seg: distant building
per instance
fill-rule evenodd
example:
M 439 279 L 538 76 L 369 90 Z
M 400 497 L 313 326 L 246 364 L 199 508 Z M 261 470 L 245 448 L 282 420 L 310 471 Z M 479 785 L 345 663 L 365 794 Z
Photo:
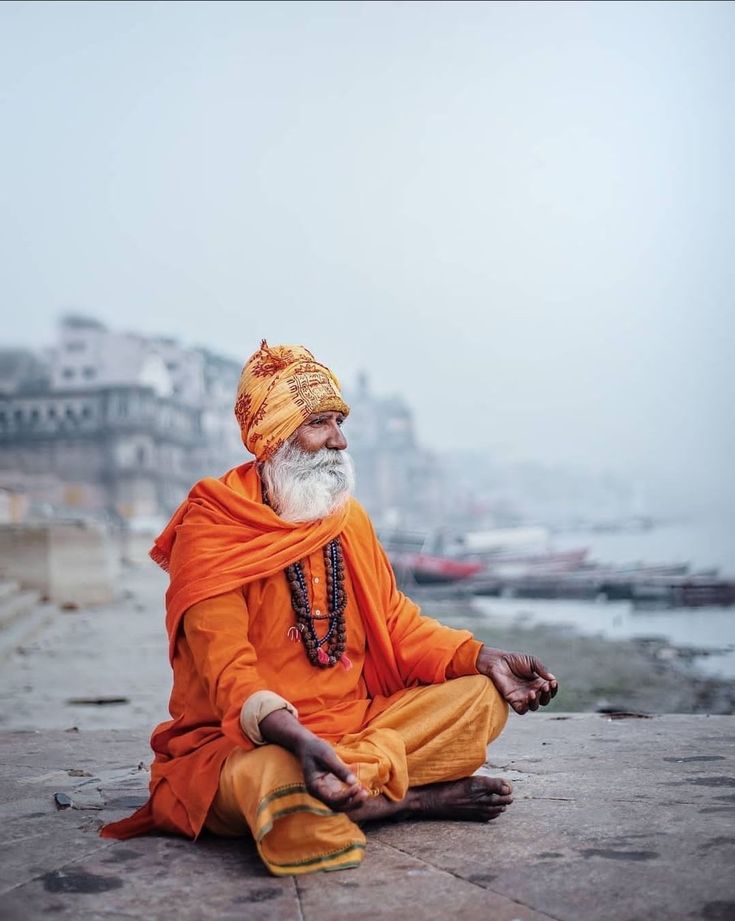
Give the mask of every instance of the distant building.
M 47 362 L 30 350 L 22 349 L 1 349 L 0 354 L 0 396 L 12 394 L 21 390 L 35 392 L 50 389 L 50 369 Z
M 102 514 L 133 523 L 165 517 L 179 504 L 192 484 L 203 476 L 217 476 L 251 457 L 243 446 L 232 408 L 242 365 L 205 349 L 184 347 L 174 339 L 113 331 L 94 318 L 70 314 L 60 321 L 56 342 L 43 357 L 22 349 L 0 351 L 0 488 L 5 494 L 2 516 L 9 518 L 23 507 L 30 514 Z M 428 527 L 440 522 L 445 502 L 442 473 L 435 457 L 417 443 L 412 411 L 402 398 L 373 395 L 363 373 L 353 392 L 345 394 L 352 407 L 347 432 L 357 471 L 357 492 L 380 528 Z
M 73 315 L 61 320 L 58 340 L 44 360 L 22 349 L 0 352 L 0 485 L 19 492 L 25 483 L 31 498 L 62 511 L 105 513 L 130 521 L 166 516 L 175 508 L 195 480 L 205 475 L 218 475 L 245 458 L 232 407 L 241 365 L 205 350 L 182 347 L 173 340 L 111 331 L 94 319 Z M 49 486 L 50 481 L 59 484 L 56 491 Z
M 111 331 L 94 319 L 68 314 L 60 323 L 58 344 L 50 353 L 53 389 L 82 390 L 95 386 L 100 387 L 139 385 L 149 387 L 161 398 L 169 398 L 179 404 L 197 409 L 201 414 L 201 438 L 194 464 L 206 474 L 215 475 L 243 460 L 243 449 L 238 428 L 233 415 L 234 397 L 241 370 L 239 363 L 205 349 L 184 347 L 171 337 L 147 337 L 139 334 Z
M 120 386 L 71 391 L 63 390 L 41 393 L 20 393 L 0 398 L 0 471 L 20 471 L 29 478 L 51 473 L 64 484 L 62 505 L 79 511 L 105 511 L 129 520 L 159 516 L 178 505 L 191 481 L 189 457 L 200 441 L 199 415 L 196 410 L 155 394 L 149 386 Z

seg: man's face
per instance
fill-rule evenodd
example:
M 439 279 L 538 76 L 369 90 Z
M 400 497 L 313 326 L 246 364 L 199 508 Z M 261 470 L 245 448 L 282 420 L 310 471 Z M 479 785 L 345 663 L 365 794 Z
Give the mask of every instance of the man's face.
M 347 448 L 347 441 L 341 429 L 345 417 L 342 413 L 329 411 L 311 414 L 292 436 L 292 442 L 304 452 L 314 453 L 324 448 L 342 451 Z
M 273 456 L 263 462 L 261 472 L 266 492 L 275 511 L 286 520 L 294 522 L 312 521 L 331 515 L 348 501 L 354 490 L 354 473 L 351 459 L 345 450 L 347 443 L 340 429 L 344 416 L 337 412 L 313 413 L 276 452 Z

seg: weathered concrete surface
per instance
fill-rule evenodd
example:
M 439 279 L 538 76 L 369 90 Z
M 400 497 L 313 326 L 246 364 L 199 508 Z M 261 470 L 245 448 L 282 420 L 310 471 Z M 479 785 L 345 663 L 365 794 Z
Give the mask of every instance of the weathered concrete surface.
M 0 729 L 64 729 L 76 726 L 82 729 L 151 727 L 168 717 L 166 705 L 171 687 L 171 671 L 168 663 L 163 602 L 167 578 L 161 570 L 151 564 L 145 567 L 126 567 L 120 580 L 117 600 L 108 604 L 67 611 L 56 608 L 46 615 L 44 626 L 31 640 L 14 649 L 6 631 L 0 629 Z M 105 706 L 97 706 L 79 701 L 111 698 L 124 702 Z
M 592 714 L 535 714 L 512 720 L 503 737 L 490 749 L 489 772 L 512 779 L 516 801 L 504 816 L 489 825 L 439 822 L 385 824 L 369 829 L 367 858 L 360 869 L 285 880 L 268 877 L 249 842 L 205 839 L 196 844 L 160 835 L 115 843 L 96 836 L 101 822 L 129 813 L 145 796 L 147 745 L 144 734 L 122 731 L 0 732 L 2 846 L 0 856 L 0 919 L 147 919 L 277 919 L 281 921 L 393 918 L 417 919 L 449 917 L 481 921 L 675 921 L 680 918 L 725 921 L 735 915 L 735 717 L 672 716 L 616 720 Z M 55 792 L 69 793 L 77 807 L 57 811 L 53 798 Z

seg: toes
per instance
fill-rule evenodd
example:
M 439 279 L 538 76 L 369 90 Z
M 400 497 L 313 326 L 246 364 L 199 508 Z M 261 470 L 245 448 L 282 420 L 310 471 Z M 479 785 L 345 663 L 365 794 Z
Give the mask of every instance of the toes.
M 512 803 L 512 787 L 509 782 L 498 778 L 481 778 L 486 782 L 479 784 L 475 784 L 471 792 L 471 798 L 475 800 L 482 808 L 487 808 L 504 807 Z
M 499 806 L 501 807 L 491 808 L 483 811 L 483 821 L 491 821 L 499 817 L 505 811 L 505 807 Z
M 512 785 L 508 781 L 501 778 L 494 778 L 483 776 L 474 776 L 471 781 L 471 792 L 477 792 L 487 795 L 491 794 L 508 795 L 512 794 Z

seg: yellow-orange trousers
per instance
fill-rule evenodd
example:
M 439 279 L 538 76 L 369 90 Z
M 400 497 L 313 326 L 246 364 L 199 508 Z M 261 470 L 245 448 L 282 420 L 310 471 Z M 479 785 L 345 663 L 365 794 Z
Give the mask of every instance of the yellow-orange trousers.
M 386 700 L 373 701 L 374 718 L 369 709 L 364 730 L 344 736 L 334 746 L 338 755 L 350 766 L 373 796 L 383 794 L 393 801 L 402 800 L 409 788 L 469 776 L 485 762 L 487 744 L 499 735 L 507 721 L 508 708 L 490 680 L 479 675 L 401 691 Z M 293 875 L 358 866 L 363 857 L 366 839 L 359 827 L 345 813 L 335 813 L 307 792 L 299 761 L 283 747 L 269 744 L 252 751 L 236 750 L 227 758 L 221 773 L 218 793 L 205 826 L 217 835 L 234 836 L 252 834 L 263 862 L 274 875 Z

